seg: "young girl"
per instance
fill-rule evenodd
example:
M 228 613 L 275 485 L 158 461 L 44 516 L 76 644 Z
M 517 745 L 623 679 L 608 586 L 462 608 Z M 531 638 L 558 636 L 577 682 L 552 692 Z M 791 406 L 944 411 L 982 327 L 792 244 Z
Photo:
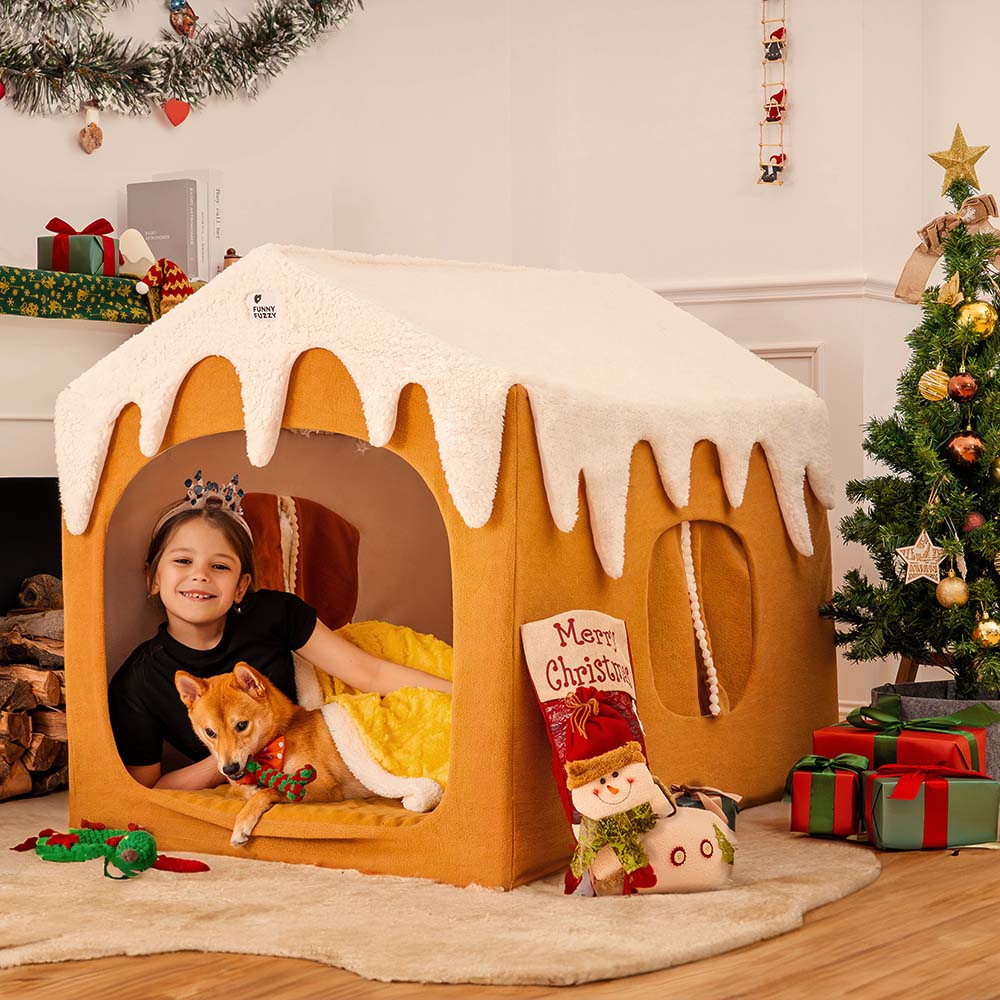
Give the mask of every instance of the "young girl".
M 295 595 L 271 590 L 254 590 L 253 543 L 250 529 L 242 515 L 236 478 L 221 491 L 211 483 L 203 489 L 199 476 L 187 481 L 188 497 L 167 509 L 154 527 L 145 563 L 148 596 L 160 599 L 167 615 L 157 634 L 134 650 L 109 684 L 109 710 L 120 758 L 133 778 L 148 787 L 195 789 L 221 784 L 225 779 L 192 728 L 173 681 L 177 669 L 203 677 L 230 672 L 240 660 L 248 662 L 295 701 L 293 649 L 313 665 L 361 691 L 384 694 L 403 687 L 418 686 L 450 692 L 451 684 L 420 671 L 371 656 L 330 630 L 317 619 L 316 611 Z M 197 763 L 163 774 L 161 763 L 164 740 Z

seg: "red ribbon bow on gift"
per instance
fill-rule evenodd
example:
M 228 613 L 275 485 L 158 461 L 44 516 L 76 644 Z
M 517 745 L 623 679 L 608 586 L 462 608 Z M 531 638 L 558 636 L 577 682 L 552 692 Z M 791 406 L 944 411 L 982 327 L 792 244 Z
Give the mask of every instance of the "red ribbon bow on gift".
M 933 779 L 962 778 L 989 779 L 989 775 L 982 772 L 953 768 L 942 764 L 929 766 L 919 765 L 887 764 L 879 767 L 875 773 L 879 777 L 898 777 L 899 779 L 889 798 L 910 801 L 916 798 L 922 785 Z
M 52 257 L 52 270 L 68 272 L 69 262 L 69 236 L 80 236 L 91 235 L 101 239 L 103 251 L 103 275 L 108 276 L 115 276 L 114 241 L 108 237 L 115 227 L 106 219 L 100 218 L 95 220 L 82 230 L 78 231 L 58 217 L 53 217 L 45 228 L 54 234 Z

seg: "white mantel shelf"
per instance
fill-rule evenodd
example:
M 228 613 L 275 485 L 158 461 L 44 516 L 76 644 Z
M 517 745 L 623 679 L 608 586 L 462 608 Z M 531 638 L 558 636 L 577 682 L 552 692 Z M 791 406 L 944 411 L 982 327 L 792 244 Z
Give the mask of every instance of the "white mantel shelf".
M 61 390 L 80 374 L 141 329 L 141 325 L 78 320 L 40 319 L 4 314 L 0 314 L 0 426 L 0 477 L 54 477 L 56 473 L 53 424 L 55 400 Z

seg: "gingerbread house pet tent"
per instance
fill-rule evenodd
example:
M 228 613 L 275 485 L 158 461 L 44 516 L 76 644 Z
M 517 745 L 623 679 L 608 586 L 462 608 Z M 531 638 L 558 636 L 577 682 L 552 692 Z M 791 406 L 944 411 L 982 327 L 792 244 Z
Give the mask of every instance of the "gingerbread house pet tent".
M 551 771 L 545 730 L 521 651 L 519 626 L 571 608 L 594 608 L 626 621 L 650 765 L 665 780 L 699 780 L 743 792 L 752 802 L 778 797 L 788 763 L 807 749 L 810 731 L 837 716 L 832 632 L 815 611 L 830 589 L 829 535 L 824 507 L 833 501 L 826 409 L 814 393 L 627 277 L 264 246 L 80 376 L 57 400 L 57 450 L 63 506 L 72 821 L 97 814 L 113 824 L 140 818 L 167 850 L 193 849 L 509 888 L 564 865 L 573 849 Z M 117 755 L 108 721 L 105 682 L 130 649 L 152 632 L 143 612 L 142 557 L 154 514 L 197 467 L 242 471 L 246 488 L 308 498 L 337 512 L 360 532 L 358 617 L 379 617 L 437 635 L 454 645 L 451 762 L 447 789 L 436 810 L 417 815 L 385 800 L 277 806 L 265 815 L 245 849 L 228 846 L 236 804 L 215 793 L 147 789 L 130 780 Z M 702 646 L 712 653 L 720 682 L 716 703 L 705 694 Z M 682 541 L 691 540 L 693 584 L 689 595 Z

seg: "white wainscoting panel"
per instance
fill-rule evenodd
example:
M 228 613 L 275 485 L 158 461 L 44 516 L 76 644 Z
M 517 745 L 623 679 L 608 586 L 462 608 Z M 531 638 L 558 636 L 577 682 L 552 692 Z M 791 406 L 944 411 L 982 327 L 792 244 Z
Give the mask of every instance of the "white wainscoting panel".
M 822 343 L 817 343 L 800 344 L 748 345 L 749 349 L 756 355 L 811 389 L 825 399 L 825 389 L 822 360 Z

